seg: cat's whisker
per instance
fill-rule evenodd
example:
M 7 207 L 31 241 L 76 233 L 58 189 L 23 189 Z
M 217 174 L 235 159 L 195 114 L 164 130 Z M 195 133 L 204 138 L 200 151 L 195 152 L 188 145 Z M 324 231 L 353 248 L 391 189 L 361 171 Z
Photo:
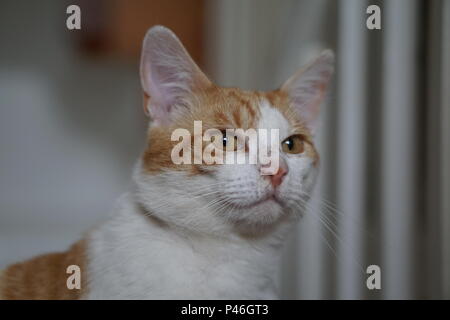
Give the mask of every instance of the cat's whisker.
M 214 206 L 219 205 L 220 205 L 227 200 L 219 197 L 211 201 L 201 208 L 201 209 L 205 209 L 203 210 L 214 208 Z
M 338 208 L 337 205 L 321 196 L 316 194 L 317 195 L 312 196 L 311 197 L 318 201 L 320 206 L 325 208 L 319 212 L 323 213 L 323 216 L 327 216 L 329 221 L 334 221 L 330 218 L 333 217 L 335 222 L 333 224 L 337 226 L 338 222 L 342 219 L 346 219 L 350 222 L 354 224 L 357 229 L 365 236 L 369 238 L 374 241 L 378 239 L 364 226 L 362 222 L 355 217 L 348 214 Z M 300 185 L 295 185 L 296 189 L 303 195 L 310 196 L 308 193 L 302 191 Z
M 346 213 L 343 211 L 337 208 L 337 206 L 330 201 L 322 197 L 318 197 L 316 198 L 320 201 L 321 205 L 325 206 L 327 210 L 326 212 L 329 213 L 329 216 L 335 216 L 337 220 L 338 219 L 337 215 L 338 216 L 342 219 L 346 219 L 350 222 L 354 224 L 359 231 L 360 231 L 366 236 L 372 240 L 377 240 L 373 233 L 372 233 L 364 226 L 362 222 L 355 217 Z
M 230 208 L 233 206 L 231 202 L 230 203 L 227 199 L 223 199 L 222 203 L 219 206 L 214 208 L 216 212 L 223 212 L 225 209 Z
M 337 250 L 331 245 L 330 241 L 327 240 L 326 236 L 321 233 L 323 232 L 320 232 L 318 233 L 320 237 L 323 242 L 332 253 L 336 259 L 340 262 L 342 262 L 342 259 L 338 254 Z M 310 221 L 308 222 L 312 223 L 314 222 Z M 304 219 L 307 220 L 309 219 Z
M 353 252 L 354 247 L 350 244 L 344 239 L 331 227 L 327 221 L 322 218 L 324 217 L 317 214 L 315 208 L 310 205 L 310 204 L 306 202 L 301 199 L 299 199 L 304 207 L 305 208 L 310 212 L 311 212 L 311 217 L 315 219 L 325 227 L 327 231 L 329 231 L 331 235 L 333 235 L 338 241 L 342 246 L 350 248 Z M 352 254 L 352 259 L 356 264 L 363 274 L 365 271 L 363 267 L 361 262 L 355 257 L 355 254 Z
M 324 215 L 320 215 L 323 211 L 319 211 L 319 215 L 317 215 L 317 217 L 322 220 L 321 221 L 327 228 L 336 238 L 340 240 L 340 235 L 339 235 L 337 230 L 333 229 L 335 228 L 338 229 L 338 226 L 332 221 Z M 310 211 L 313 215 L 317 212 L 315 207 L 312 206 L 312 205 L 300 198 L 296 199 L 301 202 L 306 210 Z

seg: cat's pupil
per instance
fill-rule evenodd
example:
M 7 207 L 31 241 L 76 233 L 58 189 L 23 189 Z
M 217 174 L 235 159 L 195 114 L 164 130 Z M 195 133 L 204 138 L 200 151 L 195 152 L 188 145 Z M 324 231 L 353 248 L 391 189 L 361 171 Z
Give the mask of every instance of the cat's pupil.
M 292 138 L 288 138 L 290 139 L 286 140 L 286 144 L 287 144 L 289 150 L 292 150 L 294 145 Z

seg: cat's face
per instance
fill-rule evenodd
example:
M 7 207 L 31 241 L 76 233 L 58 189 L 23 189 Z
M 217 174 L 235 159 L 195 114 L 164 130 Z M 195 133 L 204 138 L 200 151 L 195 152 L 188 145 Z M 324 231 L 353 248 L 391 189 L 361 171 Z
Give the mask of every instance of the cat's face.
M 148 144 L 136 170 L 135 179 L 137 183 L 139 199 L 148 211 L 165 222 L 200 231 L 217 232 L 225 230 L 256 231 L 278 222 L 283 216 L 301 214 L 313 186 L 318 168 L 319 158 L 313 142 L 313 133 L 320 103 L 332 71 L 332 54 L 326 51 L 314 63 L 291 78 L 278 90 L 267 92 L 244 91 L 239 89 L 218 87 L 211 83 L 192 61 L 176 37 L 167 29 L 160 27 L 150 29 L 145 39 L 141 67 L 141 77 L 145 95 L 144 109 L 152 118 L 148 132 Z M 205 150 L 209 144 L 223 151 L 224 163 L 212 163 L 205 160 Z M 249 128 L 261 134 L 266 133 L 257 129 L 266 129 L 269 135 L 266 143 L 259 144 L 260 134 L 256 140 L 242 138 L 240 147 L 235 144 Z M 181 129 L 190 136 L 184 142 L 182 151 L 173 152 L 180 142 L 172 136 L 177 129 Z M 262 162 L 257 155 L 253 162 L 249 159 L 263 147 L 268 147 L 269 162 Z M 228 163 L 224 157 L 242 155 L 243 163 Z M 217 129 L 216 139 L 211 141 L 205 138 L 208 129 Z M 181 155 L 190 160 L 183 163 L 174 160 L 174 155 Z M 229 133 L 231 129 L 243 129 L 234 136 Z M 200 130 L 193 127 L 201 121 Z M 194 164 L 199 155 L 204 158 Z

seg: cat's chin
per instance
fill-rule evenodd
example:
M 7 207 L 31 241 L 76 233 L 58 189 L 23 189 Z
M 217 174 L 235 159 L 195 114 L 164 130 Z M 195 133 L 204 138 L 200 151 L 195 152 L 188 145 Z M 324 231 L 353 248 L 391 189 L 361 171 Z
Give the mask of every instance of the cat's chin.
M 275 194 L 270 194 L 263 198 L 252 203 L 245 205 L 241 206 L 244 208 L 251 209 L 249 208 L 263 207 L 267 207 L 278 206 L 282 207 L 283 206 L 281 202 Z
M 276 223 L 282 217 L 286 214 L 286 210 L 282 203 L 274 196 L 271 196 L 260 200 L 253 203 L 242 206 L 233 213 L 233 217 L 231 217 L 231 220 L 234 220 L 237 224 L 241 225 L 268 226 Z
M 268 200 L 256 205 L 253 208 L 247 209 L 247 211 L 241 218 L 234 221 L 235 229 L 241 235 L 253 237 L 261 237 L 272 233 L 281 225 L 286 225 L 283 221 L 287 222 L 295 220 L 295 215 L 290 214 L 290 211 L 285 209 L 278 203 L 272 200 Z

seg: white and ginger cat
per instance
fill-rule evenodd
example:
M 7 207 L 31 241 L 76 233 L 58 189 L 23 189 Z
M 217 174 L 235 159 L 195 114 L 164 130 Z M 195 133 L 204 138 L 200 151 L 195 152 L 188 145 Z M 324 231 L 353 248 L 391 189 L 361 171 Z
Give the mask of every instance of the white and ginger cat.
M 148 31 L 143 44 L 140 73 L 144 96 L 144 109 L 151 119 L 148 130 L 146 148 L 135 166 L 132 189 L 120 198 L 109 220 L 86 233 L 85 237 L 65 252 L 44 255 L 9 267 L 2 274 L 0 284 L 0 296 L 5 299 L 266 299 L 277 298 L 276 280 L 282 243 L 301 213 L 313 187 L 318 168 L 318 155 L 312 140 L 320 105 L 333 71 L 333 53 L 326 50 L 313 62 L 295 74 L 278 90 L 263 92 L 219 87 L 212 83 L 192 60 L 176 36 L 166 28 L 157 25 Z M 175 164 L 171 157 L 172 148 L 179 142 L 170 140 L 173 129 L 184 128 L 192 132 L 194 120 L 202 120 L 203 128 L 279 129 L 280 146 L 278 171 L 268 175 L 261 175 L 264 166 L 257 164 Z M 68 289 L 66 283 L 68 276 L 66 270 L 69 265 L 77 265 L 81 268 L 82 289 Z M 229 139 L 224 135 L 223 146 Z

